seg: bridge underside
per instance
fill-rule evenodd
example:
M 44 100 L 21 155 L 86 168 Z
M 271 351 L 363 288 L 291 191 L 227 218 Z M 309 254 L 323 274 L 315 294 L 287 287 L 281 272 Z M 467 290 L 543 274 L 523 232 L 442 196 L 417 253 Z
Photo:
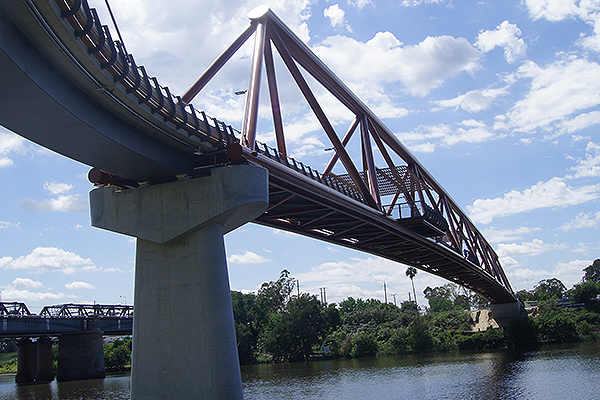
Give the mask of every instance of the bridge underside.
M 298 172 L 290 172 L 288 168 L 263 156 L 248 153 L 244 155 L 249 162 L 265 166 L 269 171 L 269 207 L 267 212 L 253 221 L 262 225 L 293 232 L 306 236 L 368 253 L 420 269 L 466 287 L 483 296 L 493 303 L 514 303 L 517 299 L 489 274 L 453 250 L 444 242 L 423 237 L 402 223 L 383 215 L 376 215 L 365 205 L 347 197 L 341 198 L 335 191 L 324 186 L 315 184 L 314 179 Z

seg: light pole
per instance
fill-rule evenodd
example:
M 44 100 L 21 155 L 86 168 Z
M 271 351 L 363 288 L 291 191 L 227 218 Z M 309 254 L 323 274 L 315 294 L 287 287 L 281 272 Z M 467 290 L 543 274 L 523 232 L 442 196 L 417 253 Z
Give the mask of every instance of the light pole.
M 122 295 L 119 296 L 119 297 L 124 299 L 125 304 L 123 305 L 127 305 L 127 303 L 126 296 Z

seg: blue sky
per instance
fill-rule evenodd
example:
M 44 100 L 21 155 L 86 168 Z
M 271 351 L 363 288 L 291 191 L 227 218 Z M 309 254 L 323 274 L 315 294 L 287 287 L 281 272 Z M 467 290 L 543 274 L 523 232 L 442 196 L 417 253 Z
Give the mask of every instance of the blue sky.
M 389 127 L 474 221 L 494 247 L 515 290 L 533 287 L 539 280 L 557 277 L 569 287 L 581 279 L 581 270 L 600 257 L 600 134 L 600 1 L 546 0 L 461 2 L 440 0 L 406 1 L 345 0 L 339 1 L 280 0 L 268 4 Z M 92 188 L 86 177 L 90 167 L 68 160 L 0 128 L 0 286 L 3 301 L 25 301 L 36 312 L 41 305 L 74 302 L 133 303 L 134 239 L 90 227 L 88 193 Z M 232 289 L 254 291 L 262 282 L 276 279 L 284 267 L 300 280 L 301 290 L 318 295 L 320 287 L 326 287 L 328 300 L 337 302 L 349 296 L 383 299 L 383 281 L 399 301 L 407 299 L 411 286 L 403 265 L 298 236 L 250 224 L 225 236 Z M 182 93 L 248 24 L 247 13 L 265 1 L 232 1 L 180 0 L 176 4 L 160 0 L 131 0 L 111 3 L 129 52 L 174 93 Z M 321 171 L 331 155 L 323 150 L 329 147 L 315 120 L 284 73 L 280 85 L 287 144 L 292 156 Z M 248 86 L 251 41 L 192 103 L 239 129 L 245 99 L 232 93 Z M 342 136 L 351 117 L 318 88 L 314 90 Z M 258 140 L 274 143 L 267 107 L 262 108 Z M 446 283 L 421 271 L 414 280 L 422 303 L 422 289 Z M 103 1 L 91 0 L 90 5 L 98 8 L 104 24 L 110 24 Z

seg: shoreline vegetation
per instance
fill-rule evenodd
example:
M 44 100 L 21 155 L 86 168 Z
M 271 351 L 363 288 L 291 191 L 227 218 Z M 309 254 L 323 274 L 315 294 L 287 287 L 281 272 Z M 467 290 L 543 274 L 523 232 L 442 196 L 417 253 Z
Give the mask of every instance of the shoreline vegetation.
M 269 363 L 396 355 L 429 352 L 466 351 L 482 351 L 494 349 L 536 348 L 542 344 L 591 341 L 600 341 L 600 258 L 586 268 L 581 282 L 568 289 L 556 278 L 542 280 L 530 291 L 520 291 L 516 293 L 527 306 L 527 313 L 512 320 L 508 326 L 477 331 L 474 314 L 471 310 L 482 310 L 489 306 L 485 299 L 451 283 L 435 288 L 428 287 L 423 291 L 429 307 L 419 308 L 414 301 L 403 301 L 399 306 L 374 299 L 355 299 L 351 297 L 339 303 L 325 304 L 314 295 L 294 292 L 296 280 L 284 269 L 276 281 L 265 282 L 256 293 L 231 292 L 240 364 Z M 131 337 L 124 337 L 105 344 L 104 349 L 107 373 L 127 372 L 131 358 Z M 14 339 L 0 339 L 0 374 L 16 373 L 16 345 Z M 406 274 L 414 282 L 415 274 Z M 56 361 L 57 349 L 54 345 L 53 352 Z

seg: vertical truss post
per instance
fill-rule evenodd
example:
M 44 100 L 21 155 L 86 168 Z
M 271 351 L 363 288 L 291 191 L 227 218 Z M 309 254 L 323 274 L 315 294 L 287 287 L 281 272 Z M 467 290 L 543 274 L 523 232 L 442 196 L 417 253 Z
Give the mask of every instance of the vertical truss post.
M 275 132 L 278 151 L 282 155 L 287 156 L 285 141 L 283 130 L 283 125 L 280 106 L 275 70 L 271 45 L 271 41 L 267 38 L 267 42 L 264 48 L 265 67 L 269 91 Z
M 246 101 L 243 125 L 242 134 L 246 146 L 253 150 L 255 146 L 256 129 L 257 125 L 258 117 L 260 86 L 262 71 L 262 64 L 266 32 L 266 19 L 263 14 L 257 18 L 249 15 L 249 18 L 254 18 L 257 22 L 251 72 L 249 86 Z
M 380 208 L 381 206 L 381 200 L 379 188 L 377 180 L 377 174 L 373 157 L 373 153 L 370 136 L 369 135 L 368 122 L 366 117 L 363 117 L 361 124 L 361 130 L 362 146 L 363 150 L 364 158 L 366 162 L 367 175 L 368 179 L 369 187 L 371 194 L 377 203 Z

